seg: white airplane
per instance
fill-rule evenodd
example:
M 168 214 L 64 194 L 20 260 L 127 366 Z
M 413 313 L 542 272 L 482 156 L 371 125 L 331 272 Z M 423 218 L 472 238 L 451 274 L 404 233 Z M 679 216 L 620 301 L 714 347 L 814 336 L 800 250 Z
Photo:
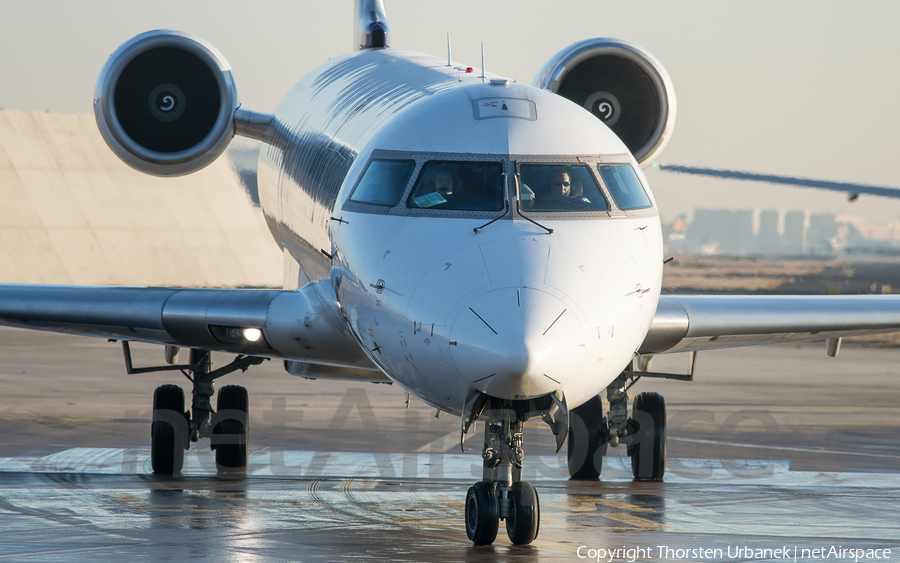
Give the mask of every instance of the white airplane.
M 627 390 L 639 377 L 691 377 L 651 372 L 646 361 L 650 354 L 791 341 L 828 339 L 828 353 L 836 355 L 842 336 L 900 330 L 900 300 L 897 296 L 853 297 L 660 296 L 664 258 L 659 214 L 642 169 L 660 154 L 672 133 L 677 105 L 668 75 L 655 58 L 632 42 L 601 38 L 577 42 L 550 59 L 527 86 L 446 58 L 392 49 L 382 0 L 358 0 L 355 51 L 325 63 L 295 85 L 272 116 L 240 108 L 232 72 L 222 55 L 202 39 L 177 31 L 150 31 L 128 41 L 111 55 L 98 80 L 94 101 L 97 123 L 110 148 L 129 165 L 148 174 L 171 176 L 192 173 L 219 157 L 235 134 L 261 140 L 259 186 L 262 211 L 285 256 L 284 290 L 0 285 L 0 322 L 6 325 L 122 340 L 128 372 L 133 373 L 128 341 L 164 344 L 168 369 L 189 371 L 194 385 L 189 410 L 179 385 L 163 385 L 155 391 L 150 456 L 154 473 L 178 473 L 188 444 L 210 437 L 220 471 L 247 470 L 248 394 L 241 386 L 223 386 L 212 407 L 215 379 L 271 358 L 284 360 L 288 373 L 311 378 L 392 382 L 434 408 L 460 416 L 463 434 L 478 420 L 484 422 L 483 479 L 468 489 L 464 519 L 468 536 L 476 544 L 492 544 L 503 519 L 512 544 L 528 544 L 539 534 L 540 510 L 537 491 L 521 479 L 524 421 L 540 417 L 567 449 L 572 478 L 597 479 L 607 447 L 627 446 L 635 479 L 662 480 L 666 461 L 665 400 L 655 392 L 636 395 L 629 410 Z M 209 364 L 211 350 L 239 354 L 233 362 L 214 371 Z M 178 348 L 190 348 L 189 362 L 177 364 Z M 605 389 L 610 406 L 604 415 L 600 395 Z

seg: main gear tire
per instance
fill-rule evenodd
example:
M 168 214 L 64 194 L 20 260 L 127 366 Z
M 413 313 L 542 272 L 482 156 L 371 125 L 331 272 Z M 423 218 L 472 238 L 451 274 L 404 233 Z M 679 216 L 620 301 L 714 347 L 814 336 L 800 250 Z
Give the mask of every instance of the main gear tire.
M 223 386 L 218 392 L 217 401 L 216 425 L 213 430 L 212 447 L 215 452 L 216 464 L 218 473 L 235 474 L 246 473 L 249 460 L 249 396 L 246 388 L 236 385 Z
M 603 414 L 601 398 L 596 395 L 578 407 L 571 409 L 569 420 L 570 426 L 567 441 L 568 467 L 571 480 L 595 480 L 600 476 L 602 468 L 602 458 L 606 455 L 607 447 L 607 435 L 606 420 Z
M 184 453 L 188 438 L 187 422 L 185 416 L 184 405 L 185 401 L 183 389 L 178 385 L 167 384 L 157 387 L 154 393 L 151 432 L 151 466 L 153 473 L 163 475 L 171 475 L 180 473 L 183 467 Z
M 636 480 L 661 481 L 664 475 L 666 464 L 666 449 L 667 431 L 665 401 L 663 397 L 657 393 L 651 392 L 643 392 L 635 397 L 632 409 L 631 425 L 637 428 L 628 447 L 628 453 L 631 458 L 633 474 Z

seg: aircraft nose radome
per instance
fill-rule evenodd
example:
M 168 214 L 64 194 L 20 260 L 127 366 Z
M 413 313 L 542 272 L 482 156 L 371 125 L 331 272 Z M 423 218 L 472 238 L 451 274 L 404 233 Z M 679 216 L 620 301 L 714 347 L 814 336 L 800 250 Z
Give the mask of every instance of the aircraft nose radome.
M 585 354 L 585 344 L 583 328 L 574 311 L 570 310 L 563 301 L 543 291 L 525 288 L 505 288 L 489 292 L 475 299 L 460 311 L 452 326 L 450 337 L 457 344 L 451 347 L 451 355 L 460 374 L 474 388 L 497 397 L 512 399 L 532 398 L 552 392 L 562 387 L 563 382 L 581 368 Z

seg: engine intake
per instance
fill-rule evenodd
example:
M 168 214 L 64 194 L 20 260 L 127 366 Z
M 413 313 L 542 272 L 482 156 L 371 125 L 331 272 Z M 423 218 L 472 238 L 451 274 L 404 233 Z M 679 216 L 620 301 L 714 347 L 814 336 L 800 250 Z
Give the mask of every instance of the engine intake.
M 533 85 L 556 93 L 584 107 L 613 130 L 625 144 L 643 167 L 647 167 L 665 148 L 674 127 L 676 108 L 675 94 L 669 77 L 662 65 L 648 52 L 637 45 L 622 40 L 607 38 L 597 38 L 576 43 L 562 50 L 548 61 L 535 77 Z
M 234 114 L 238 107 L 238 96 L 230 65 L 214 47 L 199 37 L 180 31 L 158 30 L 140 34 L 119 47 L 108 59 L 98 79 L 94 96 L 94 112 L 99 129 L 106 142 L 119 158 L 137 170 L 157 176 L 177 176 L 197 171 L 210 164 L 224 151 L 234 134 Z

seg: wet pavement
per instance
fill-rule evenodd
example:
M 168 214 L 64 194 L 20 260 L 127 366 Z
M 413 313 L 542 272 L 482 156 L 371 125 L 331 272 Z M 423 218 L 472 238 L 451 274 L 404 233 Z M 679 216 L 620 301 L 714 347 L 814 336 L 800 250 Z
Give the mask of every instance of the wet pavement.
M 827 359 L 822 346 L 757 348 L 701 354 L 693 383 L 641 381 L 634 390 L 656 389 L 667 397 L 670 418 L 668 466 L 665 483 L 634 482 L 622 448 L 610 450 L 599 482 L 568 482 L 564 459 L 554 454 L 550 432 L 537 423 L 526 427 L 525 477 L 541 494 L 541 534 L 532 546 L 510 546 L 503 527 L 494 546 L 470 546 L 461 518 L 465 491 L 480 475 L 477 434 L 470 434 L 466 454 L 459 451 L 458 420 L 414 402 L 405 410 L 405 393 L 391 386 L 308 382 L 284 374 L 275 362 L 224 382 L 245 384 L 251 392 L 251 463 L 247 477 L 218 477 L 204 440 L 189 451 L 181 477 L 152 476 L 149 466 L 149 402 L 155 385 L 178 381 L 171 376 L 123 376 L 120 349 L 106 342 L 1 329 L 0 356 L 0 561 L 335 561 L 549 561 L 665 559 L 699 561 L 797 560 L 882 561 L 900 558 L 900 351 L 845 347 L 838 359 Z M 136 359 L 146 364 L 161 361 L 161 349 L 136 347 Z M 653 369 L 679 369 L 684 357 L 656 358 Z

